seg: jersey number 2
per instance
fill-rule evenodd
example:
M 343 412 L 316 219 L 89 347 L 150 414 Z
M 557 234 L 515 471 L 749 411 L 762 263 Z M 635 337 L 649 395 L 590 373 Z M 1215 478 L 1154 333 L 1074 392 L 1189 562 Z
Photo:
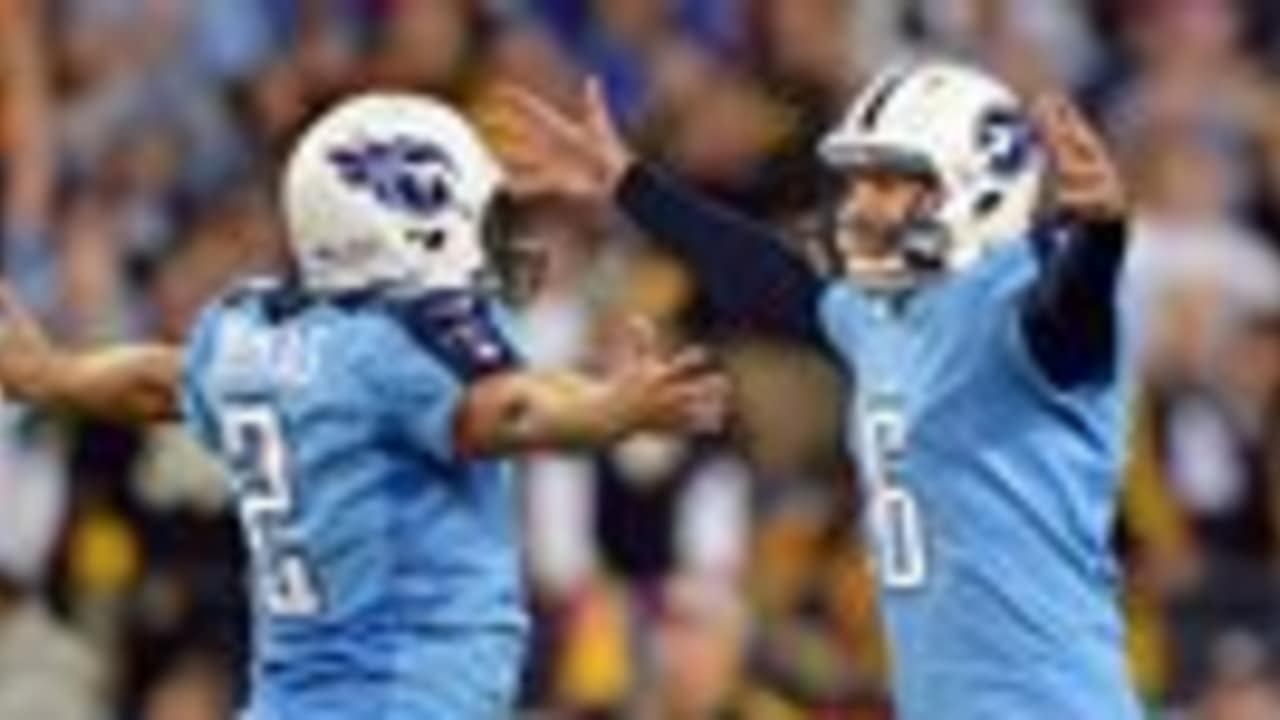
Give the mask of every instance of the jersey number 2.
M 871 455 L 870 516 L 871 529 L 878 552 L 878 566 L 883 584 L 889 589 L 909 589 L 918 587 L 924 583 L 927 573 L 926 541 L 918 502 L 909 490 L 896 482 L 901 458 L 905 450 L 905 421 L 898 409 L 888 406 L 873 410 L 869 415 L 866 428 L 868 433 L 866 447 Z
M 278 416 L 267 405 L 244 405 L 225 408 L 223 412 L 224 447 L 237 481 L 241 519 L 248 539 L 256 581 L 266 610 L 275 616 L 304 617 L 319 613 L 322 601 L 312 571 L 301 549 L 286 540 L 287 525 L 295 512 L 293 488 L 290 481 L 288 456 Z

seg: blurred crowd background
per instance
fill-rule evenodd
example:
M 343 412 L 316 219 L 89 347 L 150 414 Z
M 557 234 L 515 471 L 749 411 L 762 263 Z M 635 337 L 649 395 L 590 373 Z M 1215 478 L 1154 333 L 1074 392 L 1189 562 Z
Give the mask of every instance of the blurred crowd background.
M 823 183 L 811 147 L 874 67 L 906 51 L 938 49 L 983 61 L 1021 88 L 1068 87 L 1106 132 L 1130 178 L 1138 210 L 1129 278 L 1142 319 L 1144 371 L 1116 545 L 1124 560 L 1133 673 L 1154 715 L 1224 720 L 1280 718 L 1280 264 L 1280 4 L 1269 0 L 232 0 L 0 0 L 0 172 L 4 275 L 67 344 L 182 335 L 198 304 L 235 276 L 277 267 L 283 246 L 272 194 L 278 164 L 299 127 L 339 96 L 377 86 L 442 93 L 483 119 L 487 94 L 498 82 L 519 82 L 570 108 L 587 73 L 603 78 L 612 110 L 646 154 L 742 211 L 784 228 L 796 251 L 809 254 Z M 860 499 L 839 450 L 839 380 L 820 358 L 707 326 L 697 290 L 679 264 L 648 249 L 619 219 L 579 207 L 540 207 L 529 219 L 532 234 L 552 249 L 548 277 L 523 316 L 534 362 L 590 364 L 609 351 L 619 316 L 637 311 L 658 319 L 669 336 L 714 339 L 739 382 L 740 414 L 727 437 L 694 442 L 645 436 L 598 457 L 537 456 L 525 462 L 523 492 L 531 602 L 539 619 L 523 702 L 531 718 L 889 719 L 884 656 L 855 520 Z M 0 407 L 0 720 L 227 720 L 243 687 L 244 621 L 239 536 L 215 465 L 178 430 L 136 432 L 39 414 L 11 405 Z

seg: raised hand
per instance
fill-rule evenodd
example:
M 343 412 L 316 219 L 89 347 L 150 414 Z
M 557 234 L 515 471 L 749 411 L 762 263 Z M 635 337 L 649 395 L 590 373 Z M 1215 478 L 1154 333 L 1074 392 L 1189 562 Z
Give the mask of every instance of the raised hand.
M 1034 99 L 1031 106 L 1031 114 L 1048 153 L 1050 164 L 1049 190 L 1051 201 L 1058 212 L 1085 220 L 1121 220 L 1128 212 L 1128 201 L 1122 179 L 1103 141 L 1067 96 L 1057 92 L 1048 92 Z
M 680 433 L 698 433 L 715 432 L 723 426 L 728 410 L 730 388 L 726 377 L 712 368 L 708 351 L 699 347 L 690 347 L 671 355 L 664 354 L 659 345 L 653 325 L 645 322 L 635 321 L 629 323 L 624 341 L 627 345 L 623 357 L 606 379 L 612 398 L 609 404 L 618 411 L 630 431 L 645 430 Z
M 548 196 L 576 201 L 607 202 L 634 158 L 611 119 L 598 80 L 587 81 L 581 96 L 579 112 L 573 115 L 563 112 L 530 91 L 514 86 L 507 86 L 497 90 L 494 105 L 479 121 L 491 132 L 498 155 L 507 169 L 512 192 L 520 196 Z

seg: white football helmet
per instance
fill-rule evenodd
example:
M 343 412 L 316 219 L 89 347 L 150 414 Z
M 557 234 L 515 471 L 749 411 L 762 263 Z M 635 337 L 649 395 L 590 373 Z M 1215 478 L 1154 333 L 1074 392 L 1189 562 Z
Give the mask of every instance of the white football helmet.
M 288 236 L 301 279 L 307 290 L 326 292 L 387 288 L 408 292 L 472 288 L 488 269 L 485 246 L 486 216 L 503 180 L 501 169 L 475 131 L 459 113 L 443 103 L 426 97 L 403 94 L 368 94 L 345 101 L 316 121 L 297 142 L 285 169 L 282 192 Z
M 931 178 L 941 193 L 940 202 L 928 217 L 912 219 L 917 226 L 926 225 L 936 268 L 953 271 L 969 265 L 995 244 L 1021 236 L 1030 228 L 1039 198 L 1045 160 L 1017 96 L 1001 82 L 977 69 L 953 62 L 927 61 L 895 66 L 879 74 L 856 99 L 844 119 L 820 144 L 820 156 L 829 167 L 845 174 L 867 168 L 890 169 Z

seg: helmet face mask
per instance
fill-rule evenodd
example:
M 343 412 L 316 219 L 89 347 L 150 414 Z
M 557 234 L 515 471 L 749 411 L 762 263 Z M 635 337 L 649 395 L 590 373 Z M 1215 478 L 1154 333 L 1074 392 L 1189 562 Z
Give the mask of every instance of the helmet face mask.
M 503 297 L 510 305 L 522 305 L 532 300 L 542 285 L 549 261 L 547 249 L 529 228 L 523 210 L 509 194 L 500 192 L 495 194 L 486 210 L 482 230 L 482 241 L 489 263 L 480 285 L 487 291 Z
M 868 166 L 850 173 L 836 218 L 837 245 L 841 250 L 845 266 L 851 270 L 870 267 L 897 268 L 897 272 L 932 270 L 938 261 L 936 248 L 945 233 L 932 220 L 940 199 L 939 188 L 932 176 L 897 166 Z
M 1024 119 L 1017 97 L 1004 85 L 977 70 L 955 63 L 925 62 L 891 68 L 873 80 L 852 105 L 843 121 L 823 140 L 819 151 L 826 165 L 846 180 L 834 226 L 841 235 L 833 244 L 843 252 L 845 269 L 871 283 L 908 284 L 933 274 L 963 270 L 997 245 L 1022 235 L 1030 226 L 1039 198 L 1043 161 L 1029 123 Z M 899 209 L 895 224 L 871 226 L 860 215 L 866 211 L 859 194 L 863 185 L 879 182 L 927 185 L 929 189 L 907 212 Z

